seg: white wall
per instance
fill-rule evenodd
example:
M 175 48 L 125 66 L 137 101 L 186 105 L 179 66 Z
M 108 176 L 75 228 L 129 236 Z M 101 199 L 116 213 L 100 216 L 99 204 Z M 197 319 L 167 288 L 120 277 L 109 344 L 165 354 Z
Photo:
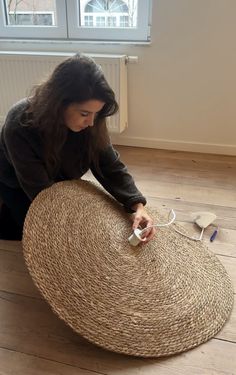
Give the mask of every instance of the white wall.
M 103 44 L 85 44 L 69 43 L 65 44 L 56 42 L 52 44 L 20 43 L 1 42 L 1 49 L 9 50 L 76 51 L 104 53 L 124 53 L 138 56 L 138 64 L 130 64 L 128 68 L 129 72 L 129 127 L 120 137 L 113 137 L 114 143 L 140 146 L 232 154 L 236 155 L 236 43 L 235 39 L 236 31 L 235 15 L 236 11 L 236 0 L 153 0 L 153 12 L 152 41 L 151 45 Z

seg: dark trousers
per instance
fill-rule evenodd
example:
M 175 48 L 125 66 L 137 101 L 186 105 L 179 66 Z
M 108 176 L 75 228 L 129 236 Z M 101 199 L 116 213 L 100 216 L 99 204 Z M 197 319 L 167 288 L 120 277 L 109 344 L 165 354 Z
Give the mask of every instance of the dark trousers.
M 1 202 L 0 217 L 0 238 L 5 239 L 16 240 L 20 240 L 22 236 L 23 227 L 25 218 L 29 207 L 31 202 L 27 195 L 26 195 L 22 189 L 15 189 L 11 188 L 0 182 L 0 198 Z

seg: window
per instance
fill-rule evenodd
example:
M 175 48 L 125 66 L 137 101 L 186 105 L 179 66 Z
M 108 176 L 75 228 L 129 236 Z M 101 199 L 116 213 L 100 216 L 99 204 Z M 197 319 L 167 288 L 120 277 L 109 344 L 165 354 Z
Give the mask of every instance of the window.
M 110 28 L 131 28 L 136 27 L 137 23 L 137 1 L 132 1 L 132 5 L 130 1 L 126 3 L 122 0 L 104 1 L 106 0 L 90 0 L 85 7 L 81 6 L 80 17 L 80 25 L 82 26 L 92 26 Z M 88 25 L 87 20 L 89 16 L 92 21 L 90 25 Z
M 84 18 L 84 26 L 92 26 L 92 28 L 94 24 L 93 17 L 94 16 L 87 16 L 87 14 Z
M 90 0 L 84 8 L 85 13 L 86 12 L 102 12 L 100 13 L 107 12 L 111 13 L 122 12 L 128 12 L 128 5 L 122 0 L 115 0 L 111 1 L 101 0 Z M 83 1 L 80 1 L 81 5 L 83 5 Z M 133 3 L 135 3 L 134 0 Z
M 128 27 L 129 23 L 129 19 L 128 16 L 120 16 L 119 23 L 121 28 L 122 27 Z
M 67 30 L 65 18 L 66 11 L 65 2 L 64 0 L 42 0 L 38 1 L 34 0 L 0 0 L 0 37 L 29 38 L 65 38 Z
M 117 21 L 116 17 L 112 16 L 114 17 L 108 16 L 107 19 L 107 27 L 116 27 L 117 25 Z
M 97 16 L 96 19 L 96 25 L 95 23 L 96 27 L 105 27 L 105 17 L 101 16 Z
M 11 11 L 8 13 L 8 17 L 7 21 L 8 25 L 46 25 L 50 26 L 55 25 L 54 13 L 52 12 L 32 12 L 24 11 L 26 12 L 15 11 Z
M 151 0 L 71 0 L 67 0 L 67 11 L 69 20 L 68 25 L 69 38 L 87 40 L 107 40 L 140 41 L 145 41 L 149 40 L 150 10 Z M 91 17 L 92 21 L 89 27 L 86 23 L 86 17 Z
M 0 0 L 0 37 L 60 39 L 95 40 L 145 41 L 149 40 L 149 21 L 151 0 L 43 0 L 39 1 L 33 0 Z

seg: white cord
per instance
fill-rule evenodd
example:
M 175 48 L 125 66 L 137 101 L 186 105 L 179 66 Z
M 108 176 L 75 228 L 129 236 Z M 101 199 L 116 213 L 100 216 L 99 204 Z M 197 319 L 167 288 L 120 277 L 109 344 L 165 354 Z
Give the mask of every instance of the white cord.
M 170 214 L 169 212 L 168 219 L 169 219 L 171 212 L 173 216 L 173 218 L 167 223 L 161 224 L 157 224 L 145 227 L 140 233 L 140 235 L 148 229 L 154 227 L 162 227 L 171 225 L 175 220 L 176 219 L 176 215 L 173 209 L 171 209 Z
M 200 235 L 199 238 L 193 237 L 192 235 L 192 237 L 185 234 L 181 232 L 174 227 L 173 229 L 178 233 L 187 238 L 195 241 L 201 241 L 203 236 L 204 230 L 204 229 L 203 227 Z
M 140 235 L 141 236 L 143 232 L 144 232 L 150 228 L 155 227 L 162 227 L 171 225 L 175 220 L 176 219 L 176 215 L 174 210 L 172 208 L 168 216 L 168 220 L 169 219 L 171 214 L 173 215 L 173 218 L 167 223 L 161 224 L 157 224 L 149 226 L 141 230 Z M 176 232 L 189 239 L 196 241 L 201 241 L 203 236 L 204 230 L 206 228 L 202 228 L 200 236 L 197 238 L 193 236 L 189 236 L 183 233 L 174 227 L 173 228 Z

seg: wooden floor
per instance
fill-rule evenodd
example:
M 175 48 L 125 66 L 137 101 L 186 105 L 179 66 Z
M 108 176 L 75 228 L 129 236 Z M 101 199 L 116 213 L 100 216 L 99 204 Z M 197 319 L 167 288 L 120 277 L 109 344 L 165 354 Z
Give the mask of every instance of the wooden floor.
M 0 241 L 0 375 L 39 375 L 43 374 L 84 375 L 106 374 L 113 375 L 231 375 L 236 374 L 236 306 L 229 320 L 218 335 L 206 343 L 190 351 L 173 357 L 160 359 L 146 359 L 129 357 L 105 351 L 91 344 L 80 337 L 55 316 L 34 286 L 25 266 L 20 242 Z M 232 157 L 126 147 L 117 147 L 121 154 L 123 160 L 128 166 L 134 177 L 139 188 L 148 198 L 149 205 L 168 210 L 174 207 L 178 220 L 186 226 L 191 217 L 191 213 L 202 210 L 213 211 L 217 216 L 217 222 L 220 226 L 220 233 L 213 244 L 209 242 L 210 229 L 203 239 L 209 247 L 218 257 L 225 267 L 232 279 L 236 291 L 236 157 Z

